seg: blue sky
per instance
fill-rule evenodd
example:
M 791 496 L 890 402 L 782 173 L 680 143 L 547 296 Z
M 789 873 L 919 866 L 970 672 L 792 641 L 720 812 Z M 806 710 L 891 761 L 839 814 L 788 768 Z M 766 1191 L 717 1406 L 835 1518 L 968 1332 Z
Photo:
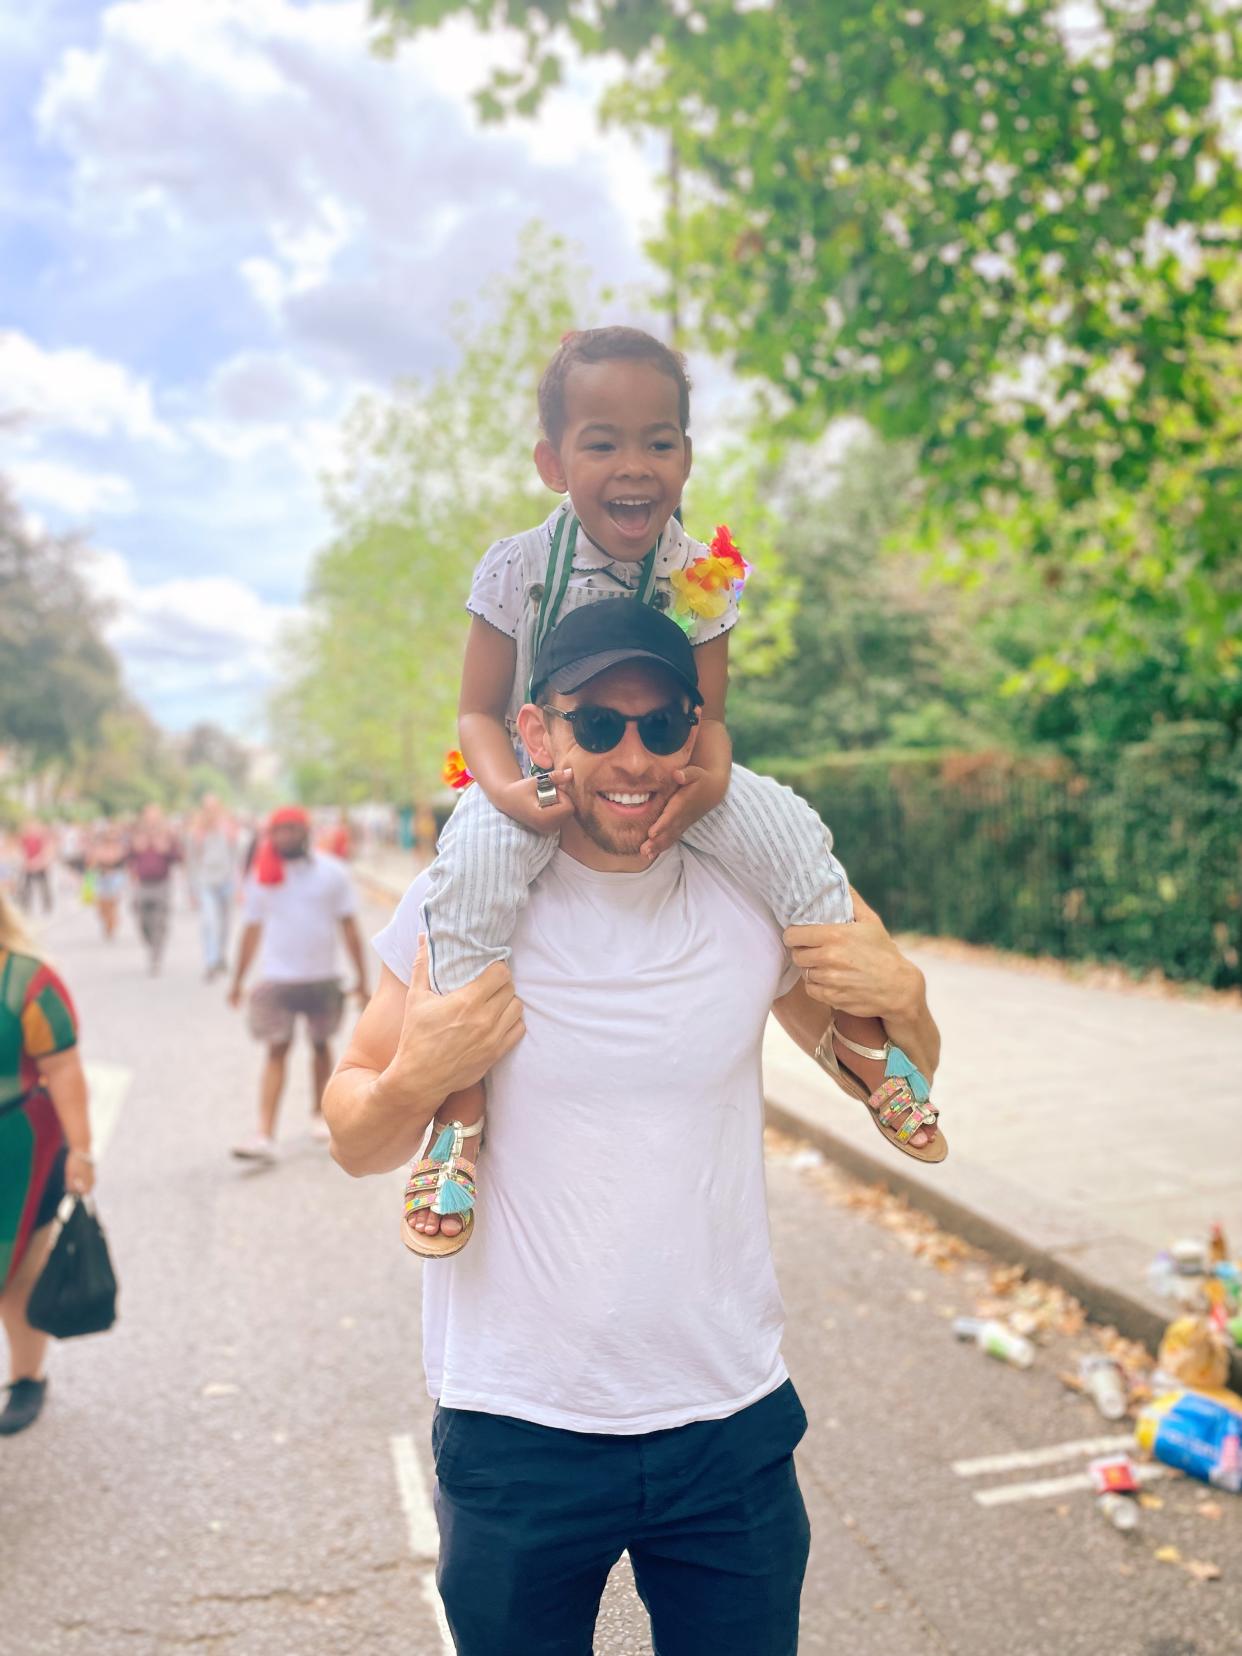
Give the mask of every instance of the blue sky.
M 592 115 L 598 84 L 571 84 L 533 125 L 481 129 L 468 99 L 486 60 L 505 48 L 453 27 L 382 63 L 368 53 L 365 6 L 357 0 L 113 0 L 0 0 L 0 412 L 18 412 L 19 424 L 0 427 L 0 465 L 27 512 L 53 528 L 88 531 L 90 578 L 116 605 L 109 631 L 135 694 L 171 729 L 208 717 L 250 734 L 257 730 L 278 627 L 296 613 L 310 559 L 329 534 L 318 477 L 333 462 L 340 418 L 356 394 L 448 363 L 451 308 L 513 262 L 519 230 L 534 217 L 568 232 L 613 283 L 650 280 L 640 247 L 655 208 L 650 164 L 626 138 L 599 135 Z

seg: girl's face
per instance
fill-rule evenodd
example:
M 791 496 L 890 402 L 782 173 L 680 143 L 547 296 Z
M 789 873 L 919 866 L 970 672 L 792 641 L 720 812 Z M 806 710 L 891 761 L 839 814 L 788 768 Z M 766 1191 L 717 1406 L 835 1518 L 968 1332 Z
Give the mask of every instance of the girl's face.
M 674 380 L 650 362 L 618 360 L 596 364 L 576 364 L 565 382 L 565 428 L 558 446 L 545 439 L 535 449 L 536 464 L 545 483 L 558 492 L 567 492 L 586 533 L 608 555 L 620 561 L 642 561 L 679 504 L 692 461 L 691 442 L 680 424 L 678 387 Z

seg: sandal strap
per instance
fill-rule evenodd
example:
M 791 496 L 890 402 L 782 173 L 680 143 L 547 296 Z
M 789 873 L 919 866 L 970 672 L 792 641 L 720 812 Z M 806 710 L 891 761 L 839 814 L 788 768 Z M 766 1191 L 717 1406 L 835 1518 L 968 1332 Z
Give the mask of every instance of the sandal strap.
M 900 1142 L 907 1143 L 920 1128 L 934 1128 L 938 1121 L 938 1111 L 916 1099 L 906 1080 L 897 1076 L 885 1080 L 872 1095 L 871 1102 L 880 1125 L 894 1134 Z M 904 1114 L 905 1121 L 898 1126 L 898 1119 Z
M 434 1132 L 439 1133 L 450 1129 L 459 1133 L 463 1139 L 479 1135 L 484 1131 L 484 1123 L 482 1119 L 476 1123 L 467 1126 L 457 1121 L 445 1121 L 433 1120 L 432 1127 Z
M 467 1173 L 465 1164 L 456 1162 L 439 1164 L 437 1172 L 416 1174 L 411 1178 L 406 1187 L 405 1211 L 409 1213 L 434 1205 L 440 1198 L 443 1188 L 450 1183 L 458 1187 L 469 1199 L 464 1207 L 472 1207 L 477 1194 L 477 1188 L 473 1176 L 473 1166 Z
M 869 1047 L 854 1041 L 835 1028 L 835 1018 L 824 1039 L 830 1040 L 834 1039 L 856 1055 L 876 1061 L 885 1061 L 893 1049 L 891 1042 L 886 1040 L 884 1046 L 880 1048 Z

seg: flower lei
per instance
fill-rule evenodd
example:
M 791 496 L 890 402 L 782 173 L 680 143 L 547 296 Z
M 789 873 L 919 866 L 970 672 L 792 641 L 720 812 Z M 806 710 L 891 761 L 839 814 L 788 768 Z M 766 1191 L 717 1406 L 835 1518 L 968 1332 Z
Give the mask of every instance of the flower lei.
M 467 767 L 462 753 L 458 750 L 451 750 L 446 756 L 441 773 L 442 781 L 448 786 L 456 790 L 463 790 L 472 784 L 475 780 Z
M 727 526 L 718 525 L 707 556 L 696 559 L 683 570 L 673 570 L 668 577 L 675 593 L 669 616 L 688 636 L 692 636 L 700 618 L 711 620 L 723 615 L 731 595 L 739 600 L 752 568 L 738 549 Z

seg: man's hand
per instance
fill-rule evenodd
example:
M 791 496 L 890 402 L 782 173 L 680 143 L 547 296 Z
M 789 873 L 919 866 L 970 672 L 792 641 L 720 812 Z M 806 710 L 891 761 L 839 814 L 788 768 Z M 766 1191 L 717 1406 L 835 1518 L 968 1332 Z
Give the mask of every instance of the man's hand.
M 651 861 L 672 846 L 685 831 L 720 802 L 723 792 L 714 773 L 702 767 L 690 765 L 673 773 L 673 779 L 679 784 L 660 816 L 652 826 L 641 848 L 642 854 Z
M 508 968 L 495 962 L 470 984 L 441 996 L 430 988 L 425 937 L 421 937 L 413 966 L 396 1053 L 379 1079 L 383 1094 L 391 1100 L 433 1098 L 438 1101 L 477 1082 L 520 1041 L 525 1032 L 522 1006 L 516 995 Z
M 803 973 L 809 995 L 820 1003 L 850 1014 L 888 1018 L 909 1015 L 923 1003 L 924 983 L 918 968 L 902 956 L 880 918 L 851 887 L 855 916 L 854 924 L 793 926 L 782 934 L 795 964 Z
M 227 995 L 227 1004 L 232 1008 L 236 1009 L 241 1006 L 243 997 L 242 985 L 235 980 L 230 986 Z
M 532 776 L 508 784 L 494 796 L 494 804 L 513 820 L 534 832 L 544 834 L 558 833 L 565 822 L 573 816 L 574 806 L 562 795 L 554 806 L 539 806 L 536 796 L 537 779 Z M 561 769 L 547 772 L 547 780 L 559 788 L 572 781 L 572 769 Z

